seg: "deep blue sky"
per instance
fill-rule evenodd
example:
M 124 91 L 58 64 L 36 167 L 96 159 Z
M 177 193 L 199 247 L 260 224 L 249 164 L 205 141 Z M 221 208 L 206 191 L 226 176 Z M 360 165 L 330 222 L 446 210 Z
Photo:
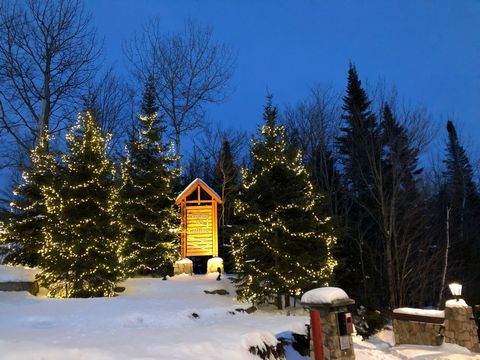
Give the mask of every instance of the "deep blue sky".
M 480 135 L 480 0 L 377 0 L 371 1 L 349 0 L 250 0 L 86 0 L 87 7 L 93 14 L 100 36 L 104 37 L 106 63 L 115 63 L 118 69 L 124 68 L 124 60 L 121 49 L 121 42 L 132 35 L 152 15 L 159 16 L 166 31 L 180 30 L 186 17 L 214 26 L 215 38 L 233 47 L 238 53 L 237 65 L 232 82 L 234 92 L 226 102 L 211 108 L 208 119 L 224 123 L 226 127 L 235 127 L 253 131 L 260 120 L 267 89 L 274 94 L 276 104 L 294 103 L 305 96 L 311 86 L 317 83 L 331 85 L 340 91 L 345 88 L 348 63 L 352 60 L 356 64 L 362 78 L 373 82 L 382 79 L 396 86 L 400 95 L 407 101 L 427 106 L 440 126 L 449 117 L 456 119 L 465 133 L 471 136 Z

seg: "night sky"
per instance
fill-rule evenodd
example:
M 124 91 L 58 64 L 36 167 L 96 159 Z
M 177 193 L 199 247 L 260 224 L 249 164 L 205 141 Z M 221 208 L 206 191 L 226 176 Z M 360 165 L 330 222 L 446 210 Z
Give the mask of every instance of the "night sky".
M 371 82 L 382 80 L 396 87 L 401 97 L 408 102 L 427 106 L 439 126 L 443 126 L 448 117 L 454 118 L 466 141 L 474 139 L 480 130 L 480 1 L 470 0 L 401 0 L 396 1 L 270 0 L 242 1 L 184 0 L 180 1 L 150 0 L 87 0 L 87 7 L 93 14 L 100 37 L 104 37 L 106 64 L 114 64 L 119 71 L 125 71 L 125 61 L 121 48 L 121 41 L 132 36 L 150 16 L 159 16 L 166 31 L 180 31 L 185 19 L 190 18 L 213 26 L 215 38 L 231 46 L 238 54 L 235 73 L 231 83 L 234 91 L 225 103 L 211 107 L 208 120 L 222 123 L 224 127 L 233 127 L 253 131 L 261 120 L 261 114 L 267 90 L 274 94 L 275 102 L 281 106 L 293 104 L 307 95 L 309 88 L 316 84 L 324 84 L 343 92 L 346 84 L 346 76 L 349 60 L 356 64 L 362 79 Z

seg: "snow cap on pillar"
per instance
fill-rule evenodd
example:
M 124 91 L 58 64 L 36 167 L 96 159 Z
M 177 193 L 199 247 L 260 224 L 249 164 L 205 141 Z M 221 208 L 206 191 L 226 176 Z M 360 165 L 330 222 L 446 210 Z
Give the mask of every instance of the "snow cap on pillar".
M 303 295 L 301 299 L 301 303 L 305 305 L 341 305 L 349 303 L 354 303 L 354 301 L 348 297 L 347 293 L 343 289 L 335 287 L 321 287 L 323 288 L 318 288 L 308 291 Z

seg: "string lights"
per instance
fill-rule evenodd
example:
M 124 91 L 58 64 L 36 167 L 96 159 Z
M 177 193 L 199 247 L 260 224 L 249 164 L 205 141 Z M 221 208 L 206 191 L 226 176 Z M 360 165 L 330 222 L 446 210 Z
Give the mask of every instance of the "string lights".
M 172 267 L 173 262 L 180 257 L 178 232 L 171 230 L 179 228 L 179 216 L 174 206 L 173 185 L 179 175 L 179 171 L 172 166 L 177 158 L 173 155 L 172 147 L 162 143 L 162 135 L 165 129 L 155 111 L 150 114 L 139 117 L 139 131 L 127 148 L 127 156 L 122 166 L 122 186 L 121 190 L 122 204 L 122 219 L 127 228 L 128 237 L 124 251 L 125 267 L 129 274 L 147 274 L 162 271 L 164 276 L 168 268 Z
M 109 136 L 103 136 L 102 132 L 91 113 L 79 114 L 78 121 L 66 136 L 68 152 L 61 157 L 61 161 L 56 165 L 55 180 L 49 185 L 42 186 L 48 218 L 48 225 L 42 229 L 44 243 L 39 252 L 41 259 L 41 271 L 38 277 L 41 284 L 49 289 L 48 296 L 59 297 L 113 296 L 116 284 L 124 275 L 121 255 L 121 251 L 125 243 L 125 229 L 119 216 L 119 190 L 115 180 L 115 166 L 106 156 L 108 146 Z
M 261 127 L 259 137 L 253 139 L 251 150 L 253 165 L 251 169 L 242 169 L 243 184 L 241 196 L 235 203 L 235 213 L 238 219 L 239 226 L 233 237 L 233 247 L 232 251 L 238 276 L 237 287 L 239 297 L 254 303 L 266 302 L 277 296 L 299 295 L 308 288 L 326 285 L 331 277 L 336 262 L 330 252 L 336 240 L 331 217 L 320 216 L 321 197 L 315 193 L 306 168 L 302 165 L 302 154 L 288 145 L 284 126 L 276 124 L 276 110 L 269 101 L 264 112 L 265 125 Z

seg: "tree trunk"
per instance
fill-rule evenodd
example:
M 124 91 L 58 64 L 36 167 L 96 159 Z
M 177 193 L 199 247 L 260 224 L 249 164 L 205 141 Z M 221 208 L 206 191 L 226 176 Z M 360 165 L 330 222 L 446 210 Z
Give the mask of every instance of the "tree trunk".
M 44 136 L 47 136 L 49 129 L 49 120 L 51 109 L 51 101 L 50 80 L 50 57 L 47 53 L 47 58 L 44 78 L 43 89 L 43 97 L 41 111 L 39 119 L 38 130 L 37 137 L 35 143 L 36 148 L 42 141 Z M 48 141 L 44 144 L 48 149 Z
M 437 308 L 439 308 L 443 299 L 444 289 L 445 288 L 446 276 L 448 265 L 448 257 L 450 242 L 449 232 L 450 212 L 451 208 L 447 206 L 446 211 L 446 244 L 443 269 L 442 278 L 438 301 L 437 306 Z

